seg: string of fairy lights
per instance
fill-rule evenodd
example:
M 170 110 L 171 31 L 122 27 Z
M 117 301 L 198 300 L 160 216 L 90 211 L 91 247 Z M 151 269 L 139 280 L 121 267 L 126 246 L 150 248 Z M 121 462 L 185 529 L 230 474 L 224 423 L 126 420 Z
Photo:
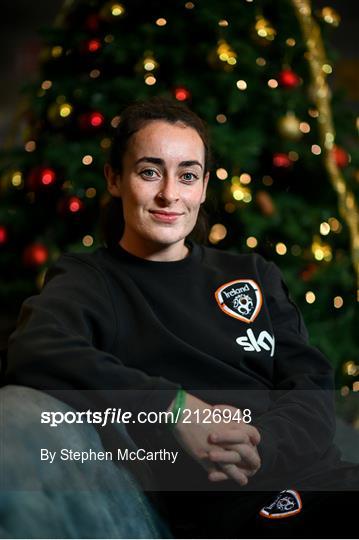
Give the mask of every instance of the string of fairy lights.
M 328 85 L 326 81 L 326 75 L 332 72 L 331 66 L 325 62 L 326 55 L 320 30 L 313 17 L 309 0 L 292 0 L 308 48 L 307 59 L 311 70 L 314 98 L 318 111 L 318 123 L 321 145 L 318 149 L 323 148 L 324 162 L 332 185 L 338 196 L 339 211 L 347 223 L 351 236 L 351 249 L 354 268 L 357 278 L 357 299 L 359 303 L 359 209 L 353 193 L 346 183 L 345 178 L 341 173 L 338 161 L 333 156 L 333 147 L 335 150 L 335 132 L 330 104 L 330 94 Z M 324 16 L 331 21 L 336 20 L 327 8 L 324 8 Z
M 292 0 L 308 49 L 305 55 L 313 73 L 312 100 L 316 105 L 307 109 L 308 119 L 299 119 L 294 110 L 288 110 L 278 121 L 276 127 L 280 135 L 290 141 L 295 142 L 309 134 L 313 128 L 313 122 L 317 123 L 321 140 L 309 146 L 312 155 L 324 160 L 334 188 L 338 195 L 341 216 L 348 224 L 351 232 L 353 261 L 359 276 L 359 255 L 358 224 L 354 216 L 358 213 L 356 203 L 340 171 L 350 164 L 350 154 L 343 148 L 335 144 L 326 78 L 333 70 L 324 53 L 319 29 L 314 24 L 308 0 Z M 215 172 L 217 179 L 224 182 L 228 188 L 224 208 L 227 213 L 234 213 L 240 204 L 249 205 L 256 202 L 264 215 L 271 216 L 276 210 L 272 198 L 265 189 L 273 186 L 273 177 L 268 173 L 261 178 L 264 190 L 252 190 L 253 176 L 245 171 L 235 174 L 223 167 L 218 167 Z M 15 189 L 28 189 L 27 198 L 30 204 L 35 198 L 38 187 L 49 187 L 57 183 L 57 170 L 49 166 L 34 167 L 26 176 L 22 170 L 12 170 L 6 177 L 6 183 Z M 318 229 L 314 232 L 310 249 L 314 261 L 330 262 L 333 258 L 332 246 L 326 239 L 331 234 L 341 234 L 342 224 L 334 215 L 318 224 Z M 87 199 L 94 199 L 100 194 L 100 205 L 107 200 L 108 194 L 101 195 L 95 185 L 76 191 L 73 181 L 66 180 L 61 187 L 67 195 L 62 202 L 61 212 L 74 214 L 83 210 Z M 238 54 L 228 40 L 220 37 L 207 60 L 212 67 L 219 66 L 225 71 L 232 71 L 238 62 Z M 76 113 L 76 106 L 64 95 L 58 95 L 47 111 L 47 119 L 55 126 L 62 128 Z M 142 74 L 144 85 L 155 86 L 158 82 L 160 64 L 152 50 L 146 50 L 134 67 L 136 73 Z M 284 62 L 281 71 L 266 81 L 268 88 L 274 92 L 279 88 L 290 90 L 299 87 L 303 82 L 288 62 Z M 99 109 L 79 115 L 78 124 L 85 131 L 102 129 L 108 123 L 115 128 L 120 121 L 120 116 L 115 116 L 108 121 Z M 277 38 L 277 31 L 268 19 L 258 10 L 253 23 L 252 34 L 258 42 L 270 44 Z M 25 249 L 23 260 L 25 265 L 42 267 L 51 261 L 51 254 L 45 244 L 35 242 Z M 81 45 L 86 54 L 94 56 L 115 40 L 115 36 L 109 32 L 102 38 L 92 36 Z M 126 6 L 122 3 L 111 1 L 103 3 L 98 16 L 109 22 L 123 17 L 126 13 Z M 289 170 L 300 157 L 296 150 L 273 153 L 272 164 L 275 169 Z M 325 7 L 316 13 L 317 18 L 334 27 L 339 25 L 340 17 L 333 8 Z M 209 234 L 209 240 L 214 246 L 227 237 L 227 229 L 223 223 L 214 223 Z M 300 256 L 304 248 L 296 244 L 288 246 L 283 242 L 277 242 L 273 248 L 277 255 L 284 256 L 289 252 L 295 256 Z M 60 59 L 67 53 L 64 45 L 53 45 L 43 52 L 44 58 Z M 181 85 L 172 89 L 173 96 L 179 101 L 185 102 L 191 100 L 191 89 Z M 42 80 L 37 96 L 41 99 L 54 89 L 54 80 Z M 92 167 L 97 160 L 96 153 L 86 153 L 78 158 L 83 167 Z M 344 364 L 346 374 L 356 377 L 359 373 L 359 366 L 351 360 Z M 24 148 L 27 153 L 37 152 L 37 140 L 31 137 L 24 141 Z M 61 26 L 66 20 L 66 15 L 73 5 L 73 0 L 67 0 L 57 22 Z M 242 77 L 233 81 L 239 93 L 248 91 L 249 82 Z M 89 79 L 95 80 L 101 78 L 101 68 L 95 65 L 88 72 Z M 111 147 L 111 139 L 105 135 L 99 142 L 100 149 L 106 151 Z M 168 24 L 168 19 L 159 16 L 152 22 L 157 28 L 165 28 Z M 94 243 L 93 234 L 85 234 L 82 239 L 83 246 L 90 248 Z M 249 235 L 245 242 L 248 248 L 255 249 L 258 245 L 258 238 Z M 316 301 L 315 291 L 307 290 L 304 298 L 309 305 Z M 335 310 L 344 306 L 344 299 L 337 294 L 332 300 Z M 0 245 L 7 242 L 7 228 L 0 223 Z M 219 111 L 215 118 L 218 125 L 226 124 L 230 119 Z M 262 69 L 268 64 L 265 56 L 258 56 L 255 60 L 257 66 Z M 293 37 L 288 37 L 285 43 L 289 50 L 298 44 Z M 36 282 L 41 289 L 46 268 L 42 268 Z M 230 25 L 230 20 L 218 19 L 218 27 L 224 29 Z M 186 2 L 183 7 L 187 10 L 195 10 L 195 2 Z M 303 282 L 311 277 L 311 268 L 302 273 Z M 355 381 L 352 386 L 353 391 L 359 391 L 359 382 Z M 89 20 L 89 27 L 96 28 L 97 20 Z M 245 0 L 250 4 L 254 0 Z

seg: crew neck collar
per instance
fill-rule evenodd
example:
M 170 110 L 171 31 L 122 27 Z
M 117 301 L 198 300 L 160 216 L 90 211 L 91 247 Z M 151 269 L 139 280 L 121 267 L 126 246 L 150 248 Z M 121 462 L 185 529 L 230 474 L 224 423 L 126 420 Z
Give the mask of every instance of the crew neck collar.
M 187 267 L 200 259 L 200 246 L 192 240 L 188 239 L 185 242 L 189 250 L 187 256 L 182 259 L 171 261 L 155 261 L 139 257 L 127 251 L 119 244 L 117 244 L 110 249 L 111 253 L 125 262 L 135 266 L 140 266 L 148 268 L 153 268 L 158 270 L 181 269 Z

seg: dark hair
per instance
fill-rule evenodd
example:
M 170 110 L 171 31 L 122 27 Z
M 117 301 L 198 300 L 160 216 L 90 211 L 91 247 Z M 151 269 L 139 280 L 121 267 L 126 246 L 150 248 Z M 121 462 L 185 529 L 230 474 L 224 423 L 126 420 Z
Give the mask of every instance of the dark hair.
M 204 174 L 211 169 L 211 155 L 209 133 L 206 125 L 199 116 L 189 109 L 186 105 L 169 98 L 157 96 L 144 101 L 136 101 L 128 105 L 121 113 L 119 123 L 114 132 L 108 162 L 115 171 L 121 173 L 125 153 L 130 138 L 150 121 L 157 120 L 163 120 L 172 124 L 179 122 L 196 130 L 203 142 L 205 151 Z M 102 230 L 103 238 L 107 246 L 112 246 L 118 243 L 122 236 L 124 228 L 122 202 L 120 198 L 110 196 L 102 211 Z M 205 243 L 208 237 L 208 215 L 201 204 L 195 227 L 189 236 L 198 242 Z

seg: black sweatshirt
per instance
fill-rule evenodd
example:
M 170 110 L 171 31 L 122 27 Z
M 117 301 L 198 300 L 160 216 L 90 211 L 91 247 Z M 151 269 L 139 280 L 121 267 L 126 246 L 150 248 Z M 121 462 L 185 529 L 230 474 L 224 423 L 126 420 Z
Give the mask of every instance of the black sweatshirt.
M 291 299 L 279 268 L 258 254 L 235 254 L 189 242 L 190 254 L 182 260 L 166 262 L 146 260 L 132 255 L 119 246 L 110 249 L 103 247 L 90 254 L 65 254 L 48 270 L 41 294 L 29 298 L 23 303 L 16 330 L 9 339 L 7 383 L 28 385 L 46 391 L 57 389 L 94 390 L 103 407 L 121 407 L 133 412 L 166 410 L 180 387 L 213 405 L 223 403 L 251 409 L 253 425 L 257 426 L 262 438 L 259 448 L 262 462 L 259 478 L 296 469 L 303 476 L 331 466 L 338 453 L 332 443 L 335 426 L 332 394 L 333 382 L 330 364 L 319 350 L 309 344 L 307 331 L 299 310 Z

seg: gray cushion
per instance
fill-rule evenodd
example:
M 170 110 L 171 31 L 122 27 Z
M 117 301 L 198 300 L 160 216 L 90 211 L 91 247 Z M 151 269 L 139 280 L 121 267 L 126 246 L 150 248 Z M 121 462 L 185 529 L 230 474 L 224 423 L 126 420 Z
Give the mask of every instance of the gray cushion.
M 156 513 L 133 477 L 127 470 L 111 461 L 87 462 L 55 460 L 53 464 L 40 460 L 40 448 L 56 449 L 67 448 L 80 451 L 87 450 L 104 451 L 101 439 L 92 424 L 62 424 L 60 429 L 39 423 L 41 412 L 45 410 L 66 412 L 72 409 L 66 404 L 45 393 L 26 387 L 10 385 L 0 389 L 1 468 L 0 515 L 0 537 L 5 538 L 155 538 L 170 537 L 169 532 Z

